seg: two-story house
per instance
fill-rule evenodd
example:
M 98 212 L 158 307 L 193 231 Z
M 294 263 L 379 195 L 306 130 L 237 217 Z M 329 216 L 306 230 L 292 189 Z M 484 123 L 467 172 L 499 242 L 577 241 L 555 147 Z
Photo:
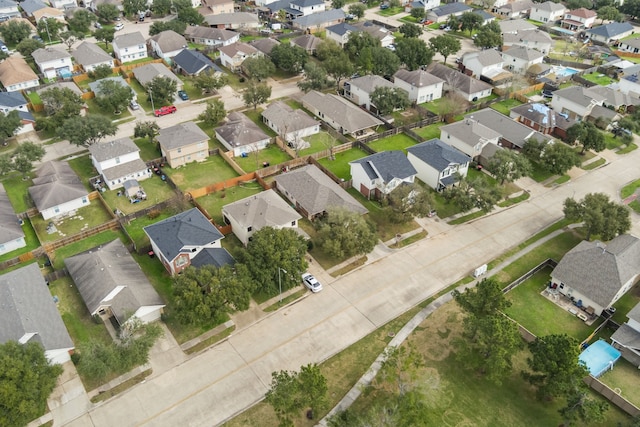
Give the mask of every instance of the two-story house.
M 439 0 L 418 0 L 416 1 L 408 2 L 407 6 L 405 6 L 405 12 L 409 12 L 413 9 L 422 9 L 426 12 L 439 6 L 440 2 Z
M 116 140 L 94 144 L 89 147 L 90 157 L 93 165 L 99 173 L 110 190 L 112 190 L 123 187 L 125 181 L 132 179 L 139 181 L 152 177 L 151 169 L 146 166 L 145 162 L 140 159 L 139 153 L 139 149 L 129 137 L 125 137 Z
M 542 63 L 545 55 L 541 52 L 537 50 L 528 48 L 521 46 L 512 46 L 507 50 L 503 50 L 502 55 L 504 62 L 504 67 L 513 72 L 524 74 L 532 65 Z
M 360 31 L 366 32 L 370 35 L 375 39 L 379 40 L 382 47 L 387 47 L 391 45 L 395 42 L 395 37 L 392 32 L 385 28 L 370 21 L 359 22 L 353 25 Z
M 225 13 L 234 13 L 234 2 L 231 0 L 202 0 L 201 14 L 206 15 L 213 15 Z M 203 13 L 203 9 L 205 9 L 207 13 Z
M 367 110 L 371 110 L 371 96 L 374 90 L 378 87 L 384 87 L 392 89 L 397 88 L 393 83 L 377 75 L 367 75 L 351 79 L 344 83 L 344 96 L 360 106 L 364 106 Z
M 165 157 L 170 167 L 175 168 L 194 161 L 200 162 L 205 161 L 208 157 L 208 146 L 209 136 L 203 131 L 193 122 L 189 121 L 166 128 L 160 130 L 156 139 L 160 146 L 162 156 Z
M 36 64 L 45 77 L 46 78 L 55 78 L 62 75 L 68 75 L 70 76 L 73 69 L 72 57 L 65 49 L 58 49 L 51 47 L 40 48 L 32 52 L 32 56 Z
M 474 102 L 480 99 L 490 96 L 493 90 L 493 86 L 485 82 L 467 75 L 456 70 L 439 63 L 432 63 L 427 69 L 428 72 L 444 81 L 444 91 L 454 91 L 461 95 L 470 102 Z
M 581 86 L 572 86 L 552 92 L 554 93 L 551 101 L 551 107 L 557 112 L 567 115 L 569 119 L 579 121 L 585 119 L 591 112 L 594 106 L 603 104 L 605 97 L 597 93 L 591 92 L 587 92 L 587 89 Z
M 432 74 L 420 69 L 412 71 L 404 69 L 400 69 L 393 76 L 395 86 L 407 92 L 409 99 L 419 104 L 439 99 L 443 96 L 444 80 Z
M 548 54 L 554 45 L 554 42 L 550 35 L 546 32 L 537 29 L 535 30 L 530 30 L 518 31 L 514 33 L 503 34 L 503 47 L 521 46 L 526 48 L 538 50 L 544 54 Z
M 554 23 L 563 18 L 565 14 L 566 10 L 565 6 L 560 3 L 550 1 L 546 1 L 542 3 L 538 3 L 534 4 L 531 8 L 530 15 L 529 19 L 547 24 Z
M 587 9 L 583 7 L 573 10 L 566 12 L 561 22 L 561 27 L 567 29 L 571 31 L 580 31 L 591 28 L 595 22 L 597 15 L 596 11 Z
M 509 3 L 502 5 L 504 6 L 496 7 L 494 4 L 492 11 L 497 14 L 501 17 L 505 19 L 510 19 L 523 18 L 528 17 L 532 8 L 535 3 L 531 0 L 520 0 Z
M 159 58 L 166 59 L 170 59 L 174 57 L 185 48 L 187 47 L 187 40 L 181 35 L 171 30 L 165 30 L 149 38 L 149 44 L 152 52 Z
M 24 90 L 39 86 L 39 81 L 38 77 L 28 64 L 23 58 L 14 55 L 9 57 L 0 63 L 0 81 L 7 92 L 12 92 Z
M 552 134 L 564 139 L 566 135 L 566 130 L 576 122 L 566 119 L 567 114 L 560 113 L 555 111 L 545 104 L 539 103 L 530 103 L 511 108 L 509 116 L 515 120 L 539 132 L 544 135 Z
M 346 15 L 343 9 L 332 9 L 319 12 L 304 16 L 300 16 L 292 21 L 293 29 L 305 31 L 310 34 L 322 31 L 326 28 L 344 21 Z
M 238 42 L 240 39 L 240 33 L 224 29 L 215 28 L 200 26 L 188 26 L 185 32 L 185 38 L 192 42 L 209 46 L 226 46 Z
M 502 20 L 498 22 L 502 36 L 510 33 L 514 34 L 518 32 L 533 30 L 537 29 L 537 27 L 531 23 L 524 19 L 512 19 L 508 20 Z
M 49 0 L 52 7 L 63 11 L 69 9 L 77 8 L 78 6 L 76 0 Z
M 484 76 L 484 80 L 493 81 L 497 80 L 498 77 L 505 73 L 504 68 L 504 60 L 498 51 L 494 49 L 487 49 L 479 51 L 469 52 L 463 55 L 460 62 L 464 68 L 464 72 L 471 75 L 473 77 L 479 79 Z
M 324 1 L 320 0 L 292 0 L 289 7 L 294 11 L 298 12 L 295 17 L 301 16 L 305 16 L 310 15 L 316 13 L 323 12 L 326 10 Z
M 498 145 L 501 135 L 498 131 L 494 130 L 492 124 L 485 125 L 472 118 L 466 118 L 466 119 L 440 127 L 440 140 L 455 148 L 474 159 L 478 157 L 486 145 L 491 144 Z
M 351 162 L 349 162 L 352 180 L 352 186 L 367 198 L 379 200 L 383 199 L 399 186 L 404 183 L 413 184 L 417 173 L 416 169 L 412 165 L 402 151 L 398 150 L 380 152 Z
M 344 22 L 334 25 L 330 26 L 326 28 L 325 35 L 326 39 L 335 41 L 339 46 L 343 47 L 349 39 L 349 35 L 353 32 L 357 32 L 359 30 L 352 25 Z
M 115 57 L 124 63 L 148 57 L 146 43 L 144 38 L 140 32 L 135 32 L 133 33 L 129 33 L 116 36 L 112 42 L 113 50 Z
M 11 0 L 0 0 L 0 16 L 3 20 L 7 20 L 16 17 L 20 17 L 21 14 L 18 8 L 18 3 Z
M 503 114 L 491 108 L 487 108 L 482 110 L 466 114 L 465 118 L 473 119 L 480 123 L 491 127 L 499 132 L 501 136 L 498 141 L 498 145 L 505 148 L 520 150 L 529 139 L 533 138 L 539 141 L 548 141 L 550 138 L 519 122 L 510 117 Z
M 407 157 L 410 162 L 417 171 L 417 178 L 437 191 L 441 191 L 455 184 L 457 179 L 466 177 L 471 158 L 465 154 L 436 138 L 407 148 Z
M 113 68 L 114 66 L 114 59 L 101 48 L 98 44 L 84 41 L 73 52 L 73 57 L 76 63 L 82 66 L 83 70 L 86 72 L 91 72 L 97 67 L 103 65 Z
M 219 48 L 220 54 L 220 60 L 222 65 L 233 71 L 239 70 L 244 60 L 250 57 L 257 57 L 262 55 L 262 53 L 252 46 L 246 43 L 241 42 L 237 42 Z

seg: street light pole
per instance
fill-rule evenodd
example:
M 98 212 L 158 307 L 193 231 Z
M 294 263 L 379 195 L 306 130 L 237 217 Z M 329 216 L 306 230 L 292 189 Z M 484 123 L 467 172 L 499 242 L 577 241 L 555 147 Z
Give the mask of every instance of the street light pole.
M 148 92 L 150 96 L 150 99 L 152 107 L 153 112 L 155 113 L 155 109 L 153 99 L 151 90 L 148 91 Z
M 281 304 L 282 300 L 282 295 L 281 278 L 281 269 L 286 275 L 287 271 L 286 270 L 279 267 L 278 268 L 278 279 L 279 283 L 280 301 Z

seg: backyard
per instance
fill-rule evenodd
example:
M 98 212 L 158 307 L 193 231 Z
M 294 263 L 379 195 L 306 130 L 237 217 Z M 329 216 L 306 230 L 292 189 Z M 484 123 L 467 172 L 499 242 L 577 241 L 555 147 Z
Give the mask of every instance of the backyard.
M 168 218 L 178 213 L 170 209 L 166 209 L 157 215 L 149 215 L 140 217 L 133 220 L 126 224 L 125 227 L 137 250 L 150 246 L 150 242 L 144 230 L 145 227 Z
M 7 253 L 0 255 L 0 262 L 2 262 L 19 256 L 35 249 L 39 247 L 40 243 L 34 229 L 33 228 L 29 219 L 25 219 L 22 226 L 22 229 L 25 235 L 26 247 L 16 249 Z
M 241 169 L 247 173 L 252 172 L 264 167 L 265 163 L 272 165 L 277 165 L 292 159 L 289 155 L 276 144 L 269 144 L 267 147 L 261 150 L 255 150 L 248 152 L 246 157 L 239 156 L 232 159 L 239 165 Z
M 81 232 L 87 230 L 111 220 L 112 218 L 99 199 L 95 199 L 90 201 L 89 205 L 77 209 L 75 214 L 71 216 L 67 216 L 57 219 L 52 219 L 44 220 L 41 215 L 34 216 L 31 220 L 34 228 L 41 242 L 45 243 L 55 241 L 65 237 L 72 236 Z M 49 226 L 52 222 L 58 231 L 53 231 Z
M 438 122 L 431 125 L 425 127 L 413 129 L 414 132 L 420 136 L 426 141 L 436 138 L 440 138 L 440 127 L 446 124 L 443 122 Z
M 341 141 L 336 141 L 334 137 L 327 132 L 322 129 L 319 133 L 306 137 L 303 139 L 311 145 L 303 150 L 300 150 L 299 155 L 300 157 L 304 157 L 315 153 L 320 151 L 329 149 L 333 145 L 339 144 Z
M 351 149 L 335 154 L 333 160 L 327 157 L 317 161 L 339 178 L 346 180 L 351 179 L 349 162 L 351 162 L 368 156 L 368 153 L 359 148 L 351 148 Z
M 511 109 L 523 104 L 515 98 L 512 99 L 508 99 L 492 104 L 490 108 L 491 108 L 507 116 L 509 116 Z
M 27 189 L 34 184 L 30 178 L 24 178 L 19 174 L 13 173 L 3 180 L 2 183 L 9 199 L 16 213 L 21 213 L 26 211 L 33 206 L 30 196 Z
M 238 176 L 236 172 L 226 162 L 220 155 L 213 155 L 203 162 L 193 162 L 176 169 L 165 167 L 163 170 L 182 191 L 186 192 L 204 187 L 218 182 L 222 182 Z
M 616 81 L 615 80 L 603 74 L 596 72 L 592 72 L 594 73 L 587 74 L 583 74 L 581 77 L 585 79 L 598 85 L 607 86 L 612 83 Z
M 50 256 L 54 270 L 59 270 L 64 268 L 64 260 L 69 257 L 107 243 L 119 238 L 125 244 L 129 244 L 128 240 L 124 234 L 120 231 L 108 230 L 78 241 L 55 250 L 55 252 Z
M 91 178 L 98 176 L 98 172 L 93 165 L 89 154 L 76 157 L 68 161 L 69 165 L 73 170 L 80 178 L 82 182 L 89 191 L 93 191 L 95 189 L 91 187 L 90 182 L 89 182 Z
M 371 142 L 366 144 L 371 148 L 377 152 L 396 150 L 402 150 L 406 156 L 406 149 L 418 143 L 414 139 L 407 135 L 403 133 L 398 134 L 394 135 Z
M 176 196 L 171 186 L 157 175 L 153 175 L 149 178 L 139 182 L 140 186 L 144 191 L 147 197 L 146 199 L 135 203 L 131 203 L 130 199 L 123 194 L 123 188 L 102 192 L 101 195 L 105 201 L 114 212 L 117 209 L 125 214 L 129 214 L 152 206 Z
M 264 190 L 258 183 L 252 182 L 231 187 L 206 195 L 195 200 L 207 211 L 217 224 L 222 225 L 224 224 L 221 212 L 223 206 L 256 194 Z
M 640 381 L 640 374 L 638 368 L 626 360 L 621 358 L 616 363 L 613 369 L 606 372 L 598 379 L 615 391 L 620 390 L 621 395 L 635 405 L 640 407 L 640 388 L 637 386 Z
M 152 143 L 146 138 L 137 138 L 133 141 L 140 150 L 140 158 L 146 162 L 157 159 L 161 157 L 161 152 L 158 143 Z

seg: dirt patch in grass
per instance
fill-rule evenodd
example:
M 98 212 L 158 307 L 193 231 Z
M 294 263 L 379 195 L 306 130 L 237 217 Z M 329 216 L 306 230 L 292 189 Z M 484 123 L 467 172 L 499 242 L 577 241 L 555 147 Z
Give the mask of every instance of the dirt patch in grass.
M 451 339 L 460 336 L 462 329 L 462 314 L 459 308 L 456 304 L 446 304 L 437 310 L 416 329 L 412 337 L 412 341 L 420 351 L 428 360 L 441 361 L 447 358 L 451 353 Z

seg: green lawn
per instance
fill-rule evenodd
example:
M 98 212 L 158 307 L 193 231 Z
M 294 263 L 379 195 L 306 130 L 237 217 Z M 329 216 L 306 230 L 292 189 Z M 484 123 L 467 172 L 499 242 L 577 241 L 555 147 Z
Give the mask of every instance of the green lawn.
M 10 252 L 4 254 L 0 256 L 0 262 L 12 259 L 40 247 L 40 243 L 31 223 L 29 219 L 25 219 L 22 228 L 25 235 L 26 247 L 16 249 Z
M 440 127 L 446 124 L 444 122 L 438 122 L 431 125 L 421 128 L 416 128 L 412 130 L 424 139 L 425 141 L 440 137 Z
M 236 177 L 236 173 L 226 162 L 220 155 L 213 155 L 203 162 L 193 162 L 177 169 L 166 167 L 163 170 L 182 191 L 186 192 L 204 187 L 219 182 Z
M 595 83 L 599 85 L 606 86 L 616 81 L 607 76 L 603 74 L 596 72 L 592 72 L 594 73 L 586 74 L 582 75 L 581 77 L 591 82 Z
M 217 148 L 224 152 L 229 150 L 220 142 L 219 142 L 215 136 L 215 129 L 207 125 L 203 122 L 196 122 L 197 126 L 202 130 L 210 137 L 209 142 L 209 149 L 212 150 Z
M 269 144 L 265 149 L 249 152 L 247 157 L 234 157 L 234 161 L 247 173 L 255 171 L 262 168 L 265 161 L 271 165 L 276 165 L 291 160 L 291 157 L 276 144 Z
M 522 105 L 522 103 L 516 99 L 508 99 L 492 104 L 491 108 L 507 116 L 509 116 L 511 109 L 517 106 Z
M 263 110 L 262 108 L 258 108 L 254 110 L 252 109 L 242 112 L 249 118 L 268 135 L 271 137 L 277 136 L 276 132 L 269 128 L 262 120 L 262 116 L 261 114 Z
M 404 12 L 404 8 L 400 7 L 390 7 L 390 8 L 382 10 L 380 10 L 376 13 L 382 16 L 386 17 L 393 16 L 400 13 Z
M 43 243 L 55 241 L 65 237 L 72 236 L 80 232 L 102 224 L 112 219 L 109 213 L 104 207 L 98 199 L 93 199 L 88 206 L 77 209 L 77 213 L 73 216 L 54 221 L 52 219 L 44 220 L 40 214 L 32 218 L 32 224 L 39 238 Z M 47 226 L 53 221 L 58 231 L 52 234 L 48 234 L 46 230 Z
M 148 216 L 140 217 L 125 225 L 125 229 L 135 244 L 137 249 L 143 248 L 149 246 L 150 242 L 146 234 L 143 229 L 147 226 L 159 222 L 178 213 L 170 209 L 166 209 L 153 219 Z
M 637 367 L 633 365 L 621 357 L 615 365 L 613 369 L 606 372 L 598 379 L 614 390 L 619 389 L 622 396 L 637 406 L 640 406 L 640 388 L 637 386 L 640 381 L 640 373 Z
M 118 196 L 119 192 L 123 191 L 123 188 L 108 191 L 101 193 L 102 197 L 112 210 L 118 209 L 124 213 L 128 214 L 142 210 L 174 197 L 175 193 L 171 187 L 166 181 L 162 181 L 160 177 L 154 174 L 149 178 L 139 182 L 147 196 L 146 200 L 136 203 L 131 203 L 129 199 L 123 195 Z
M 621 198 L 625 199 L 635 193 L 638 188 L 640 188 L 640 180 L 636 180 L 626 185 L 622 188 L 620 192 L 621 194 Z
M 614 304 L 616 311 L 613 317 L 615 321 L 621 324 L 627 321 L 627 316 L 628 312 L 636 306 L 640 301 L 640 282 L 637 283 L 624 295 Z
M 34 184 L 30 178 L 25 179 L 20 175 L 15 173 L 10 175 L 2 181 L 2 183 L 9 199 L 16 213 L 21 213 L 26 211 L 33 206 L 30 196 L 27 189 Z
M 605 140 L 606 148 L 610 150 L 614 150 L 618 149 L 624 145 L 624 142 L 620 139 L 616 138 L 611 132 L 601 132 L 604 134 Z
M 69 160 L 68 162 L 70 166 L 78 176 L 79 176 L 86 188 L 92 191 L 93 189 L 91 186 L 89 181 L 90 179 L 99 175 L 97 171 L 94 167 L 90 158 L 89 154 Z
M 351 149 L 334 155 L 334 160 L 327 158 L 320 159 L 318 162 L 329 170 L 339 178 L 346 180 L 351 179 L 349 162 L 357 160 L 369 155 L 366 152 L 358 148 L 353 148 Z
M 123 243 L 128 244 L 128 240 L 124 234 L 120 231 L 108 230 L 82 240 L 58 249 L 52 254 L 51 259 L 54 269 L 57 270 L 64 268 L 64 260 L 69 257 L 107 243 L 119 238 Z
M 414 139 L 403 133 L 398 134 L 394 135 L 371 142 L 366 145 L 378 152 L 396 150 L 402 150 L 406 155 L 406 149 L 416 144 L 417 143 Z
M 539 183 L 544 181 L 550 178 L 553 174 L 547 170 L 543 168 L 540 164 L 535 162 L 531 162 L 532 169 L 531 176 L 532 179 Z
M 332 136 L 327 132 L 322 130 L 318 133 L 304 138 L 310 145 L 310 147 L 304 149 L 299 152 L 300 157 L 304 157 L 317 152 L 331 148 L 329 147 L 332 142 L 340 143 Z
M 264 189 L 257 183 L 249 183 L 228 188 L 225 190 L 212 193 L 196 199 L 198 203 L 207 210 L 210 216 L 214 219 L 216 223 L 221 225 L 224 224 L 221 212 L 223 206 L 244 198 L 260 193 Z
M 85 100 L 85 103 L 88 105 L 90 114 L 101 115 L 108 118 L 113 121 L 116 120 L 120 120 L 133 117 L 128 108 L 122 108 L 121 114 L 115 114 L 113 111 L 105 109 L 99 106 L 95 98 Z
M 149 161 L 157 159 L 162 157 L 160 149 L 159 144 L 155 143 L 151 143 L 147 138 L 137 138 L 133 141 L 140 150 L 140 158 L 145 161 Z

